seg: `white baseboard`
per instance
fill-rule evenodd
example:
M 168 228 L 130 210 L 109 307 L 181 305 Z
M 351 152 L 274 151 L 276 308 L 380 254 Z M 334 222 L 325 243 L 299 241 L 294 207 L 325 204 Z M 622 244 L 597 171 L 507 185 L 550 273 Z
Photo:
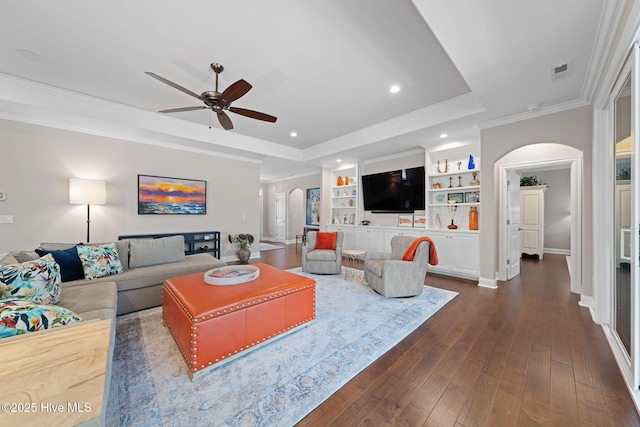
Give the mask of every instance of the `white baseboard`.
M 552 254 L 567 255 L 571 255 L 571 250 L 564 249 L 550 248 L 543 248 L 543 252 L 546 253 Z
M 497 280 L 480 277 L 479 279 L 478 286 L 487 288 L 492 289 L 498 289 Z
M 595 304 L 593 298 L 589 296 L 581 295 L 581 299 L 578 303 L 579 306 L 588 308 L 590 312 L 590 314 L 594 323 L 598 323 L 595 320 L 595 315 L 594 308 Z

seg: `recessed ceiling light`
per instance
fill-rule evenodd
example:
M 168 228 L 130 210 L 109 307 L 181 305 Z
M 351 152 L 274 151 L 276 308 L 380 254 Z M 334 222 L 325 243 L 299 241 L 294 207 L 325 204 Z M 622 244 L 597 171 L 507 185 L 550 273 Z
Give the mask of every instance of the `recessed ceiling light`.
M 440 138 L 444 138 L 448 137 L 448 134 L 446 133 L 442 133 L 441 135 L 440 133 Z
M 342 159 L 337 159 L 337 163 L 343 162 L 342 161 Z
M 533 111 L 539 108 L 539 105 L 535 104 L 531 104 L 526 107 L 528 111 Z
M 399 85 L 392 85 L 389 90 L 392 93 L 396 93 L 400 91 L 400 89 Z
M 17 48 L 17 52 L 24 57 L 34 62 L 39 63 L 45 65 L 54 65 L 54 60 L 47 56 L 37 51 L 27 48 Z
M 297 137 L 297 133 L 294 131 L 290 133 L 290 136 L 293 138 Z

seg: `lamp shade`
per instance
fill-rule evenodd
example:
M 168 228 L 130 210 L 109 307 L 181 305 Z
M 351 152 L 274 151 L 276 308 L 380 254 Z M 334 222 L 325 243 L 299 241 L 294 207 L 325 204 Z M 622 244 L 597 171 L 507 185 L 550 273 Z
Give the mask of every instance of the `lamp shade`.
M 86 205 L 93 204 L 93 205 L 106 203 L 106 182 L 98 180 L 71 178 L 69 181 L 69 204 L 82 204 Z

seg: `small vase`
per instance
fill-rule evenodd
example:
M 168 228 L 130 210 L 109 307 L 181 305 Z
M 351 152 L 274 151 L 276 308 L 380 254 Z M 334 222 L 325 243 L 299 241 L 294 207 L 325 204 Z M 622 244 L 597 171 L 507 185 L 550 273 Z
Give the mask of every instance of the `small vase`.
M 251 254 L 251 250 L 245 249 L 240 249 L 237 253 L 239 259 L 242 265 L 243 264 L 248 264 Z
M 344 185 L 344 182 L 342 177 L 340 176 L 338 176 L 337 181 L 337 186 L 341 186 Z
M 472 206 L 470 207 L 469 216 L 469 230 L 478 230 L 478 211 L 476 206 Z
M 441 220 L 439 214 L 436 214 L 434 224 L 434 228 L 437 229 L 441 229 L 442 225 L 441 224 Z

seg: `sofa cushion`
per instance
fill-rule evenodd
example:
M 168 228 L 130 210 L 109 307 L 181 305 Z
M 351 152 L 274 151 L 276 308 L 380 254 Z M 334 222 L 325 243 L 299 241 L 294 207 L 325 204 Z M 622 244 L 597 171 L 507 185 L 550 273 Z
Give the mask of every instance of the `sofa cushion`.
M 58 305 L 67 308 L 80 316 L 86 320 L 95 320 L 112 319 L 115 315 L 117 304 L 117 288 L 116 283 L 111 281 L 103 282 L 92 281 L 82 286 L 78 286 L 68 287 L 66 283 L 62 285 L 62 289 Z
M 25 250 L 21 251 L 17 251 L 12 253 L 12 254 L 18 262 L 19 263 L 36 260 L 36 259 L 40 258 L 40 254 L 39 256 L 34 250 Z
M 15 257 L 13 253 L 7 253 L 0 257 L 0 265 L 18 264 L 19 262 Z
M 36 249 L 36 253 L 41 256 L 43 256 L 49 253 L 51 254 L 60 267 L 61 278 L 62 282 L 83 279 L 84 275 L 83 267 L 77 252 L 76 247 L 74 247 L 64 250 L 55 250 L 49 251 L 40 249 Z
M 321 249 L 336 250 L 336 244 L 337 232 L 321 232 L 317 232 L 315 249 Z
M 9 298 L 0 300 L 0 338 L 24 334 L 28 332 L 33 332 L 53 328 L 83 321 L 81 317 L 69 310 L 60 306 L 52 305 L 38 304 L 33 301 Z
M 61 281 L 60 268 L 51 254 L 48 254 L 34 261 L 28 261 L 23 263 L 0 266 L 0 295 L 4 298 L 16 298 L 32 300 L 38 303 L 42 303 L 46 304 L 58 302 L 61 288 Z
M 365 268 L 368 272 L 369 271 L 379 277 L 382 277 L 383 272 L 384 260 L 367 260 L 365 263 Z
M 109 244 L 93 246 L 94 245 L 79 246 L 76 248 L 83 267 L 85 279 L 90 280 L 124 272 L 115 243 L 109 243 Z
M 307 253 L 306 259 L 312 261 L 336 261 L 336 252 L 332 250 L 318 249 L 319 250 L 314 250 Z
M 181 261 L 185 260 L 184 236 L 180 235 L 154 239 L 135 239 L 129 240 L 129 268 L 135 268 L 163 264 Z

